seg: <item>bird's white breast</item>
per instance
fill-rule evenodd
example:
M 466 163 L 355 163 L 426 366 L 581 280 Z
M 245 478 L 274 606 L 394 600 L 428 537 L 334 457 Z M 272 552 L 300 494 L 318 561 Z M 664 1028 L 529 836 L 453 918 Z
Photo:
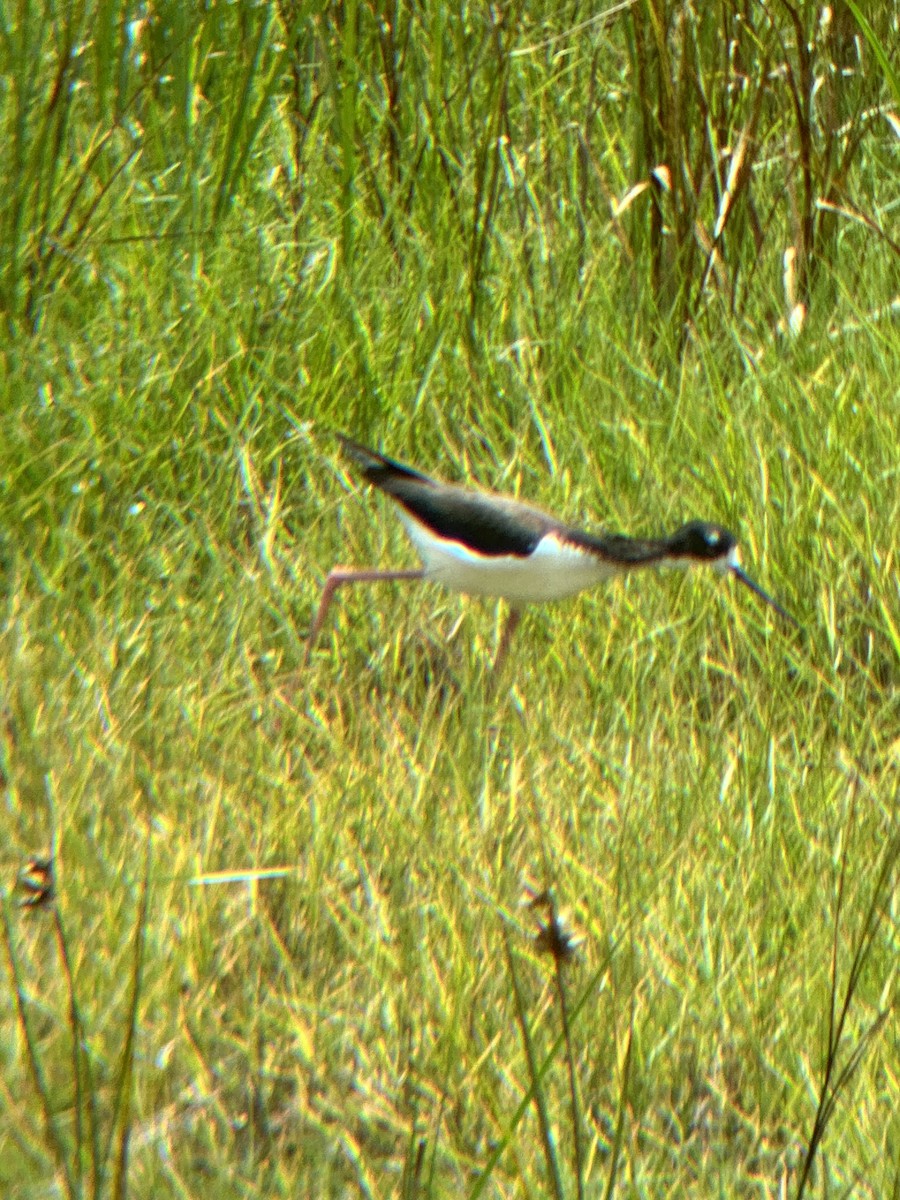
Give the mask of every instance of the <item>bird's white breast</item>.
M 439 582 L 451 590 L 467 594 L 505 598 L 513 606 L 550 601 L 569 596 L 612 577 L 618 573 L 615 568 L 597 556 L 550 533 L 542 538 L 531 555 L 482 556 L 459 543 L 440 539 L 408 514 L 401 511 L 401 517 L 423 564 L 426 578 Z

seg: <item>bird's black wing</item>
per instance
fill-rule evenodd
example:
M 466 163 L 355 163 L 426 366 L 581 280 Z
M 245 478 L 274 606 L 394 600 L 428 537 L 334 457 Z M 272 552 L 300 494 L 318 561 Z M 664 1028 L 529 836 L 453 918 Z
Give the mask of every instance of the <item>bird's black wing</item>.
M 562 529 L 561 524 L 541 511 L 508 498 L 443 484 L 342 436 L 341 441 L 346 452 L 360 468 L 368 481 L 388 494 L 413 518 L 439 537 L 458 543 L 477 553 L 492 557 L 508 556 L 525 557 L 532 553 L 543 536 L 549 532 Z

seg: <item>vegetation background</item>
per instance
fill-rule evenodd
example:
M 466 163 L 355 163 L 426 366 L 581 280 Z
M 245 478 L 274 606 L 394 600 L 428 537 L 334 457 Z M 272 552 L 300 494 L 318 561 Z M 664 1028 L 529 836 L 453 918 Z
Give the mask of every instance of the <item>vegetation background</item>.
M 29 0 L 0 4 L 0 310 L 0 560 L 0 764 L 3 792 L 0 1030 L 0 1188 L 5 1196 L 900 1196 L 897 880 L 900 725 L 898 194 L 900 138 L 898 5 L 624 2 L 602 12 L 582 3 L 211 3 Z M 700 515 L 737 531 L 751 572 L 802 620 L 801 635 L 713 576 L 648 578 L 529 614 L 499 685 L 488 674 L 499 614 L 428 586 L 347 590 L 307 667 L 304 639 L 323 576 L 334 563 L 414 565 L 388 506 L 356 487 L 336 452 L 335 427 L 441 475 L 521 494 L 583 523 L 651 534 Z M 559 906 L 568 906 L 582 942 L 572 960 Z

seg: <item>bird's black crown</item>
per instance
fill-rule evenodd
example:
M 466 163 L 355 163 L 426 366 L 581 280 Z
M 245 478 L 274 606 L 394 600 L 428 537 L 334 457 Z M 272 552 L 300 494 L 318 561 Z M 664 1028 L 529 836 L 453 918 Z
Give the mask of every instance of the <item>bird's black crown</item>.
M 716 561 L 727 557 L 737 545 L 737 539 L 728 531 L 714 524 L 701 521 L 694 521 L 685 525 L 670 537 L 667 549 L 670 557 L 677 558 L 686 558 L 702 561 Z

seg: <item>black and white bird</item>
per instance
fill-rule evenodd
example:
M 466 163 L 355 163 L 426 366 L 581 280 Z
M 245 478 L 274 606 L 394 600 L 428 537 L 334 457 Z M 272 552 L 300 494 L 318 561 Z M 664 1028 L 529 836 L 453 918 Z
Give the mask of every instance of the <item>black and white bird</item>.
M 327 577 L 309 635 L 309 652 L 325 620 L 336 590 L 347 583 L 424 579 L 436 581 L 451 591 L 505 599 L 512 609 L 495 658 L 495 671 L 501 664 L 526 605 L 561 599 L 607 580 L 648 567 L 707 565 L 737 578 L 786 620 L 797 626 L 796 620 L 744 572 L 739 562 L 737 538 L 719 525 L 693 520 L 669 536 L 649 539 L 583 531 L 537 508 L 508 497 L 443 483 L 339 435 L 344 451 L 360 469 L 364 478 L 391 498 L 423 565 L 420 569 L 390 570 L 335 567 Z

